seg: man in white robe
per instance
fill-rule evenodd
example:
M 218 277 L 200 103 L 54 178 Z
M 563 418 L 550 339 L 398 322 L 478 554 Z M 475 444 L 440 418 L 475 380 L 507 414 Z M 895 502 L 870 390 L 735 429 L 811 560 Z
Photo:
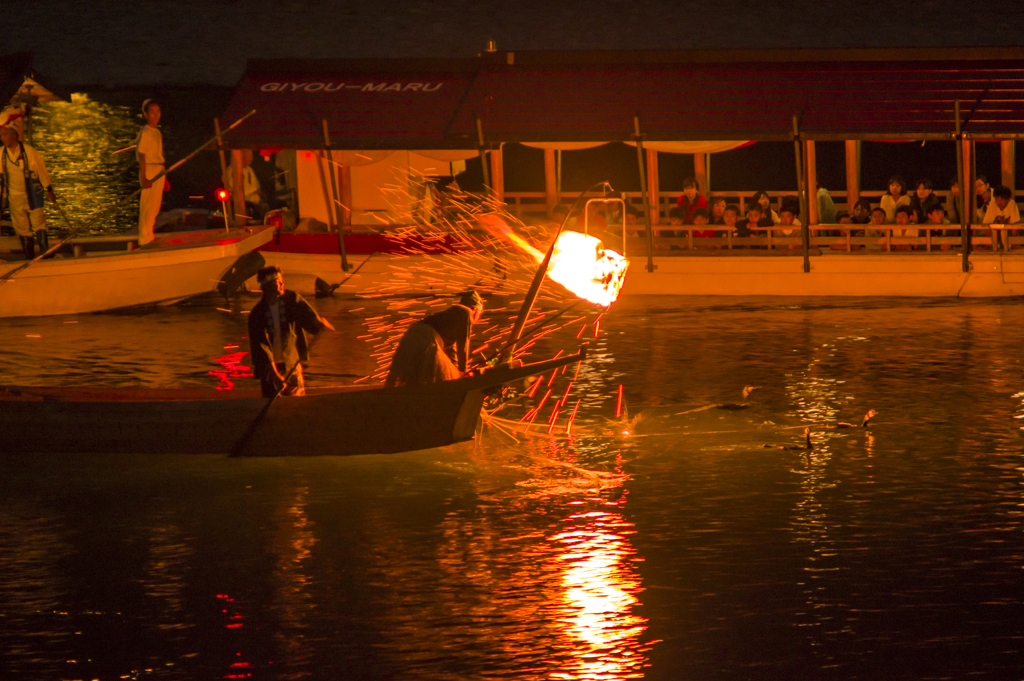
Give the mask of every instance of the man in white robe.
M 140 130 L 136 139 L 136 154 L 139 164 L 139 180 L 143 189 L 140 195 L 140 206 L 138 227 L 139 245 L 141 246 L 154 240 L 153 227 L 161 206 L 166 180 L 166 176 L 153 179 L 164 170 L 164 161 L 162 135 L 158 127 L 161 116 L 160 105 L 153 100 L 146 100 L 143 104 L 143 112 L 147 122 Z

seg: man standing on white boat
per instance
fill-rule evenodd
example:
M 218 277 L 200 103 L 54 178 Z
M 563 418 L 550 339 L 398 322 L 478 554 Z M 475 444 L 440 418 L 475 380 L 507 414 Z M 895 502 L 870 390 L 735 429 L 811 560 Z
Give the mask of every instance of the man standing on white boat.
M 327 328 L 333 331 L 334 327 L 295 292 L 285 289 L 282 272 L 276 265 L 259 269 L 257 279 L 264 295 L 249 314 L 248 325 L 250 348 L 254 377 L 260 380 L 263 397 L 271 398 L 278 394 L 296 396 L 305 394 L 302 364 L 308 360 L 307 333 L 315 335 Z
M 154 180 L 164 169 L 164 160 L 162 140 L 162 134 L 158 127 L 161 116 L 161 107 L 155 100 L 148 99 L 143 102 L 142 111 L 147 123 L 140 129 L 136 139 L 136 154 L 139 164 L 139 178 L 141 186 L 139 220 L 138 224 L 139 244 L 141 246 L 154 240 L 153 229 L 161 205 L 166 182 L 166 175 Z
M 0 137 L 3 147 L 0 163 L 2 170 L 0 177 L 0 192 L 6 200 L 14 229 L 21 241 L 26 258 L 31 259 L 35 257 L 35 243 L 37 239 L 43 253 L 48 249 L 45 220 L 44 195 L 57 205 L 50 178 L 42 158 L 36 149 L 20 141 L 18 131 L 12 126 L 0 127 Z

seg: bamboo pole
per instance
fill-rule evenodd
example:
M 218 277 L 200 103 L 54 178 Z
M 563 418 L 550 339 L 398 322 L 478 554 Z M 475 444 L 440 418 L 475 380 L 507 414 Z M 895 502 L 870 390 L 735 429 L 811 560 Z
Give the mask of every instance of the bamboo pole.
M 231 202 L 236 226 L 244 226 L 248 224 L 248 220 L 245 212 L 244 193 L 244 177 L 242 163 L 242 149 L 232 149 L 233 188 Z
M 806 169 L 808 200 L 808 214 L 804 217 L 808 225 L 816 225 L 820 223 L 820 216 L 818 215 L 817 192 L 816 157 L 816 149 L 814 140 L 805 140 L 806 158 Z
M 328 163 L 327 170 L 330 176 L 330 180 L 333 202 L 332 206 L 335 217 L 339 246 L 339 250 L 341 261 L 342 272 L 347 272 L 349 268 L 344 241 L 344 232 L 340 210 L 341 203 L 338 191 L 337 182 L 332 149 L 330 141 L 328 124 L 326 119 L 322 119 L 323 136 L 324 140 L 325 150 L 328 157 Z
M 481 163 L 484 185 L 488 187 L 492 187 L 491 181 L 488 168 L 486 153 L 484 145 L 484 138 L 482 125 L 482 121 L 479 115 L 476 118 L 478 152 Z
M 845 140 L 845 147 L 846 175 L 847 199 L 847 211 L 852 214 L 855 203 L 859 200 L 861 157 L 861 140 Z
M 955 125 L 955 140 L 957 155 L 958 183 L 960 187 L 959 208 L 961 228 L 962 246 L 962 272 L 969 272 L 969 251 L 970 241 L 967 231 L 967 203 L 968 189 L 965 185 L 965 160 L 964 155 L 965 141 L 962 134 L 959 100 L 956 100 L 954 105 Z
M 214 118 L 214 124 L 221 171 L 221 182 L 226 184 L 227 174 L 227 167 L 225 154 L 221 131 L 220 129 L 219 118 Z M 226 226 L 230 227 L 231 225 L 235 224 L 234 215 L 225 215 Z
M 544 166 L 545 188 L 545 198 L 548 217 L 551 217 L 553 208 L 558 204 L 555 149 L 544 149 Z
M 634 116 L 634 137 L 636 144 L 641 186 L 642 197 L 648 245 L 648 259 L 647 268 L 649 272 L 653 273 L 655 268 L 653 261 L 654 242 L 652 221 L 651 214 L 652 212 L 646 185 L 643 142 L 643 138 L 640 132 L 639 118 L 639 114 Z
M 801 230 L 803 253 L 803 268 L 805 273 L 810 272 L 809 249 L 809 237 L 807 187 L 807 178 L 805 174 L 805 165 L 802 161 L 803 151 L 799 131 L 799 117 L 795 114 L 792 119 L 793 127 L 793 134 L 799 195 L 800 199 L 800 211 L 804 218 L 801 224 Z
M 503 164 L 503 151 L 500 145 L 490 153 L 492 189 L 498 202 L 504 202 L 504 187 Z
M 651 197 L 651 224 L 656 225 L 660 224 L 660 185 L 658 170 L 658 153 L 656 150 L 646 149 L 647 171 L 647 186 L 648 196 Z
M 1001 169 L 1001 178 L 1002 184 L 1008 187 L 1013 194 L 1015 200 L 1016 185 L 1015 180 L 1015 142 L 1012 140 L 1001 140 L 1000 145 Z
M 352 226 L 352 208 L 353 204 L 352 183 L 352 167 L 349 165 L 341 165 L 339 168 L 339 181 L 341 184 L 341 220 L 340 224 L 347 226 Z

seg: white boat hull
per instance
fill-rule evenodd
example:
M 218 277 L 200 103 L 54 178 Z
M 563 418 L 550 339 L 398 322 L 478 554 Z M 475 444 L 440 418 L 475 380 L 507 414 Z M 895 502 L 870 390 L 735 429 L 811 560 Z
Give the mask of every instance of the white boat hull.
M 190 243 L 188 237 L 177 235 L 159 242 L 157 246 L 107 255 L 49 259 L 36 262 L 0 284 L 0 317 L 41 316 L 95 312 L 178 300 L 212 291 L 225 273 L 240 256 L 268 242 L 273 236 L 272 229 L 263 228 L 253 233 L 243 230 L 205 234 Z M 0 277 L 24 263 L 13 262 L 0 265 Z

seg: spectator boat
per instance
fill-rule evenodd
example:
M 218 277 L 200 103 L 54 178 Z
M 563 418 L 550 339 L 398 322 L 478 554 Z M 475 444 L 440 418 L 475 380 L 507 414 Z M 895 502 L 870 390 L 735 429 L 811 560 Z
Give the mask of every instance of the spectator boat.
M 273 238 L 273 229 L 261 226 L 256 228 L 159 235 L 155 241 L 140 248 L 131 248 L 137 240 L 135 236 L 74 238 L 68 241 L 53 257 L 38 261 L 16 272 L 26 262 L 12 261 L 0 264 L 0 317 L 40 316 L 94 312 L 146 305 L 169 303 L 212 291 L 240 258 Z

